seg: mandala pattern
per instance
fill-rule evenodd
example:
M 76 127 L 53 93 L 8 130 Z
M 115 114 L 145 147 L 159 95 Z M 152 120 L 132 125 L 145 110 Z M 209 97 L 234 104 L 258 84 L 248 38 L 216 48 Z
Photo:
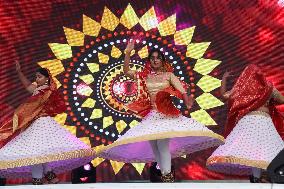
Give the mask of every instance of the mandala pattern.
M 105 8 L 100 22 L 85 15 L 82 20 L 83 31 L 63 27 L 67 43 L 48 43 L 54 55 L 54 59 L 38 62 L 41 67 L 48 68 L 56 80 L 58 87 L 62 88 L 68 111 L 55 117 L 58 122 L 83 141 L 96 149 L 113 142 L 130 128 L 135 126 L 140 120 L 127 112 L 125 104 L 136 99 L 139 89 L 135 81 L 124 75 L 122 71 L 124 52 L 128 39 L 135 36 L 136 48 L 131 54 L 131 68 L 138 71 L 142 69 L 148 55 L 149 49 L 155 48 L 163 52 L 174 68 L 174 72 L 179 78 L 190 86 L 188 93 L 195 97 L 199 108 L 190 113 L 186 109 L 181 100 L 174 99 L 175 106 L 180 109 L 185 116 L 190 116 L 208 126 L 217 124 L 207 111 L 224 104 L 210 92 L 221 86 L 221 81 L 209 74 L 222 62 L 210 59 L 204 55 L 211 42 L 193 43 L 195 26 L 190 26 L 184 29 L 177 31 L 175 14 L 159 22 L 154 6 L 139 18 L 130 3 L 119 18 L 106 7 Z M 123 167 L 124 163 L 111 161 L 115 174 Z M 137 171 L 141 174 L 146 164 L 133 164 Z M 95 167 L 105 160 L 98 158 L 92 161 Z

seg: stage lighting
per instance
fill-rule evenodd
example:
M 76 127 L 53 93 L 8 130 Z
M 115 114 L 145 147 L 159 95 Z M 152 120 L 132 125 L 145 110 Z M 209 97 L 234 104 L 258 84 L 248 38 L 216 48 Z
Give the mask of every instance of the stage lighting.
M 85 165 L 80 167 L 73 170 L 72 171 L 71 178 L 72 184 L 89 183 L 95 183 L 96 181 L 96 170 L 92 163 L 89 163 Z
M 158 164 L 156 163 L 158 162 L 153 162 L 155 163 L 152 163 L 149 170 L 150 172 L 150 182 L 162 182 L 161 177 L 162 176 L 160 168 Z M 174 176 L 174 180 L 175 178 L 174 165 L 173 167 L 172 165 L 171 170 Z

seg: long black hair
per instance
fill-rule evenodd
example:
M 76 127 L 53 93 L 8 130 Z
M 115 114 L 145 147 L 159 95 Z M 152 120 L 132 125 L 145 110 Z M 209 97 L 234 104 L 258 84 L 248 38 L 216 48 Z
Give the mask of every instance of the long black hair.
M 159 57 L 161 57 L 163 62 L 165 62 L 166 61 L 165 56 L 160 50 L 156 49 L 151 49 L 153 50 L 150 50 L 148 57 L 149 62 L 151 58 L 151 57 L 154 52 L 157 52 Z
M 37 72 L 44 76 L 48 78 L 48 83 L 50 86 L 50 77 L 49 79 L 50 76 L 48 70 L 45 68 L 40 68 L 35 72 Z

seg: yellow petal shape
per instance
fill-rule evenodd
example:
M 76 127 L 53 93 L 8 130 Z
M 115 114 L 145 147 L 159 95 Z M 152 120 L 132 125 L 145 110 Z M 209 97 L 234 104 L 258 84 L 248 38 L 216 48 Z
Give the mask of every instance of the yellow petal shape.
M 110 160 L 110 162 L 114 171 L 115 175 L 119 172 L 124 165 L 126 163 L 114 161 Z
M 86 74 L 88 75 L 79 76 L 79 78 L 85 82 L 85 83 L 89 85 L 90 84 L 95 81 L 94 80 L 94 79 L 92 75 L 90 74 Z
M 127 124 L 122 120 L 118 121 L 116 123 L 117 132 L 118 130 L 119 134 L 127 127 Z
M 121 49 L 116 48 L 118 47 L 112 46 L 111 55 L 111 56 L 115 58 L 119 58 L 122 54 L 123 53 L 119 50 Z
M 188 28 L 178 31 L 174 34 L 174 40 L 176 45 L 187 45 L 191 42 L 192 38 L 193 35 L 195 30 L 195 26 Z
M 202 59 L 198 59 L 194 67 L 194 71 L 195 71 L 203 75 L 209 74 L 211 71 L 221 63 L 221 61 L 216 60 L 206 59 L 200 58 Z
M 102 53 L 98 53 L 99 62 L 105 64 L 107 64 L 109 60 L 109 56 Z
M 113 124 L 114 122 L 112 118 L 112 116 L 106 116 L 108 117 L 104 117 L 103 120 L 103 128 L 106 128 Z
M 147 45 L 145 46 L 140 50 L 138 52 L 138 56 L 142 59 L 146 58 L 147 56 L 148 58 L 148 49 Z
M 147 11 L 140 19 L 139 22 L 141 26 L 142 26 L 145 31 L 147 31 L 151 29 L 156 28 L 158 26 L 158 22 L 155 12 L 154 7 L 153 7 Z
M 221 80 L 218 79 L 210 76 L 208 75 L 203 76 L 199 81 L 198 81 L 196 85 L 201 88 L 204 92 L 210 92 L 217 88 L 221 86 Z
M 87 63 L 87 66 L 91 72 L 92 73 L 98 72 L 99 70 L 99 64 L 95 63 Z
M 167 18 L 161 22 L 159 23 L 158 28 L 159 31 L 161 36 L 166 36 L 174 34 L 176 31 L 176 14 L 173 15 Z
M 65 113 L 60 113 L 62 114 L 57 114 L 54 118 L 55 121 L 61 125 L 64 125 L 67 118 L 67 114 Z
M 190 116 L 197 121 L 205 125 L 217 125 L 216 123 L 206 111 L 201 109 L 191 113 Z
M 134 127 L 139 124 L 139 122 L 135 120 L 133 120 L 129 125 L 131 128 Z
M 85 35 L 94 36 L 98 36 L 98 35 L 100 31 L 101 27 L 100 23 L 99 23 L 85 15 L 83 15 L 83 32 Z
M 95 106 L 95 102 L 97 101 L 93 100 L 95 99 L 89 98 L 82 104 L 82 107 L 93 108 Z
M 83 137 L 79 138 L 79 139 L 86 144 L 91 147 L 91 143 L 90 142 L 89 137 Z
M 103 117 L 102 116 L 102 110 L 100 109 L 94 109 L 91 115 L 90 119 L 95 119 Z
M 210 44 L 210 42 L 204 42 L 202 43 L 192 43 L 187 46 L 187 49 L 186 56 L 191 58 L 198 59 L 202 57 L 209 46 Z
M 120 23 L 124 25 L 126 28 L 130 29 L 136 25 L 139 21 L 139 19 L 136 14 L 134 10 L 130 4 L 128 4 L 127 8 L 125 10 L 120 19 Z
M 208 93 L 203 93 L 203 94 L 196 98 L 196 101 L 202 109 L 206 110 L 209 109 L 220 106 L 224 105 L 224 103 L 222 102 L 214 96 L 212 94 Z
M 92 163 L 94 167 L 96 167 L 102 163 L 102 162 L 106 160 L 102 158 L 95 158 L 95 159 L 90 162 Z
M 71 46 L 67 44 L 51 43 L 48 44 L 51 49 L 53 53 L 57 58 L 57 59 L 62 60 L 69 58 L 73 57 L 72 56 L 72 53 Z
M 115 31 L 114 30 L 117 26 L 119 23 L 119 19 L 106 7 L 105 7 L 102 18 L 101 22 L 101 26 L 111 31 Z
M 66 36 L 68 44 L 71 46 L 83 46 L 84 44 L 84 37 L 85 37 L 84 33 L 81 32 L 70 28 L 64 27 L 65 36 Z
M 144 169 L 145 165 L 145 163 L 132 163 L 132 164 L 135 168 L 137 172 L 141 175 Z

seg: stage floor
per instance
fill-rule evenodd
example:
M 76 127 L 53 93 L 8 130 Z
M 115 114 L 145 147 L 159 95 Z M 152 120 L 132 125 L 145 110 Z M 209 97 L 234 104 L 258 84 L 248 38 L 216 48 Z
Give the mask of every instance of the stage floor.
M 192 182 L 182 183 L 104 183 L 82 184 L 68 184 L 46 185 L 37 186 L 29 185 L 6 186 L 0 187 L 2 189 L 63 189 L 61 188 L 68 189 L 160 189 L 158 188 L 165 189 L 284 189 L 284 184 L 262 184 L 244 183 L 242 182 L 238 183 L 212 182 L 208 182 L 204 181 L 204 183 L 199 182 L 199 183 Z

